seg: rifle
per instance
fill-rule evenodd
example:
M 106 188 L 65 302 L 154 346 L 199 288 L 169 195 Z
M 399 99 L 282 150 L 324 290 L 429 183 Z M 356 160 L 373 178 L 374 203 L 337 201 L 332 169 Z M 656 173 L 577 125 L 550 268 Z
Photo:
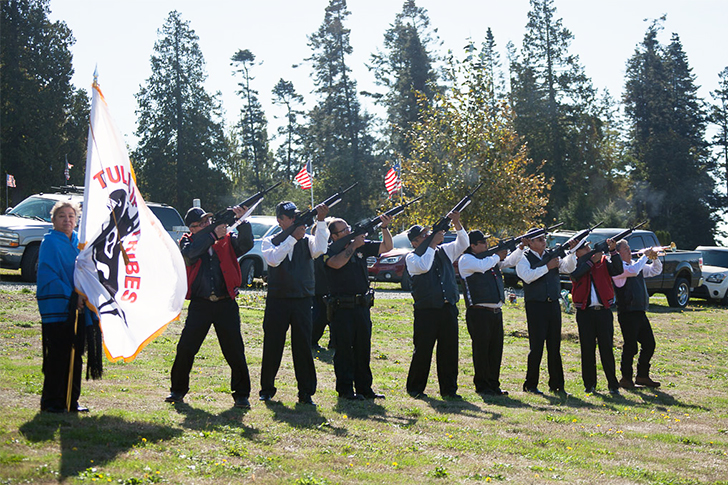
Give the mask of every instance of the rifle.
M 334 256 L 344 250 L 347 245 L 360 235 L 369 233 L 381 224 L 381 215 L 362 223 L 356 224 L 348 235 L 344 236 L 333 242 L 329 246 L 329 253 Z M 394 207 L 383 214 L 392 217 L 393 217 L 401 213 L 409 206 L 422 199 L 423 195 L 404 204 Z
M 216 227 L 223 224 L 230 226 L 236 223 L 236 217 L 232 208 L 226 208 L 214 213 L 208 226 L 198 232 L 198 235 L 202 235 L 214 231 Z M 246 207 L 250 209 L 260 202 L 266 194 L 270 192 L 283 183 L 281 181 L 268 188 L 261 191 L 246 199 L 237 205 L 238 208 Z
M 565 242 L 553 248 L 547 249 L 539 262 L 532 266 L 532 269 L 546 265 L 551 260 L 558 257 L 566 257 L 566 254 L 572 241 L 578 243 L 581 241 L 595 229 L 601 225 L 603 221 L 600 222 L 591 227 L 580 232 Z
M 532 232 L 524 234 L 514 238 L 509 238 L 501 240 L 497 245 L 481 253 L 475 254 L 473 255 L 480 260 L 493 255 L 504 250 L 508 250 L 510 252 L 514 251 L 524 238 L 533 238 L 543 236 L 564 224 L 563 221 L 547 228 L 542 228 Z
M 450 225 L 450 219 L 445 215 L 433 226 L 430 235 L 422 241 L 414 251 L 415 254 L 421 257 L 425 253 L 435 234 L 441 231 L 446 231 Z M 467 195 L 460 200 L 453 208 L 450 212 L 458 211 L 459 212 L 469 205 L 475 192 L 480 189 L 483 183 L 481 182 Z
M 649 221 L 645 221 L 635 226 L 621 232 L 610 238 L 617 242 L 641 227 Z M 600 241 L 594 245 L 592 250 L 589 254 L 589 256 L 597 252 L 601 252 L 605 253 L 609 252 L 609 248 L 606 239 L 601 241 Z
M 273 237 L 271 241 L 274 245 L 278 246 L 299 227 L 303 225 L 308 226 L 312 225 L 317 212 L 314 207 L 305 212 L 296 214 L 292 224 L 286 229 L 280 232 Z M 344 190 L 340 190 L 322 202 L 321 204 L 332 207 L 341 201 L 342 197 L 360 182 L 356 182 Z

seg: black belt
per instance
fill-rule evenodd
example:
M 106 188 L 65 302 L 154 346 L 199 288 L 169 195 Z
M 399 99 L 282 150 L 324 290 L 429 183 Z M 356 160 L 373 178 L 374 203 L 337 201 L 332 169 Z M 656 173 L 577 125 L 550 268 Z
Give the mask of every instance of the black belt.
M 367 307 L 372 306 L 374 295 L 374 291 L 369 289 L 368 293 L 352 295 L 330 295 L 328 301 L 332 304 L 341 308 L 353 308 L 359 306 Z
M 481 306 L 474 305 L 472 308 L 485 310 L 493 313 L 498 314 L 502 312 L 502 310 L 500 307 L 498 308 L 491 307 Z
M 213 294 L 208 297 L 200 296 L 196 296 L 195 299 L 199 299 L 214 302 L 220 301 L 221 300 L 231 298 L 229 297 L 231 296 L 227 295 L 218 296 L 214 294 Z
M 601 305 L 594 305 L 596 306 L 591 306 L 587 307 L 587 310 L 590 310 L 597 311 L 605 309 L 605 306 Z

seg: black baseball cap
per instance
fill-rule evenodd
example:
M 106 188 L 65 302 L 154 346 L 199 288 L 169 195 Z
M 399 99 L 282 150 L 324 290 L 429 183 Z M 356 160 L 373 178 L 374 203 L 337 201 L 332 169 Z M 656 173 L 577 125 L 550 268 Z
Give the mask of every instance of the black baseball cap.
M 279 203 L 276 207 L 276 217 L 280 217 L 281 215 L 285 215 L 290 218 L 295 217 L 297 210 L 295 203 L 288 201 L 284 201 Z
M 407 235 L 410 242 L 412 241 L 420 235 L 427 230 L 427 228 L 423 226 L 419 225 L 412 225 L 408 230 Z
M 479 230 L 474 230 L 469 232 L 469 241 L 471 245 L 477 244 L 478 242 L 483 241 L 487 239 L 486 235 L 481 231 Z
M 212 213 L 205 212 L 202 208 L 198 207 L 191 207 L 187 212 L 184 219 L 185 225 L 189 227 L 192 224 L 200 221 L 206 217 L 212 216 Z

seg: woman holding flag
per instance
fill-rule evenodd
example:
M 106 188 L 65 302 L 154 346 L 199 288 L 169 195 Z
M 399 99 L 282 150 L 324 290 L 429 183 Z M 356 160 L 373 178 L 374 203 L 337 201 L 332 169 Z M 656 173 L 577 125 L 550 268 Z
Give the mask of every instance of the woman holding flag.
M 59 413 L 67 411 L 74 412 L 87 412 L 88 408 L 77 404 L 80 393 L 82 358 L 85 324 L 78 325 L 77 315 L 83 315 L 84 301 L 74 290 L 74 275 L 75 259 L 79 252 L 78 245 L 79 241 L 75 228 L 77 223 L 79 208 L 69 201 L 58 201 L 51 210 L 51 221 L 54 228 L 44 236 L 39 252 L 37 279 L 37 299 L 42 322 L 43 371 L 44 379 L 41 401 L 41 411 Z

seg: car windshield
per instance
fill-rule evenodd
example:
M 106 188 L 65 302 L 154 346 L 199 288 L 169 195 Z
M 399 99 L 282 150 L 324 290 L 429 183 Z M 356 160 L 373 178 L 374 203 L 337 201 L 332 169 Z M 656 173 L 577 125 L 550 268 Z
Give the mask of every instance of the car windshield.
M 407 236 L 406 231 L 405 233 L 401 233 L 393 237 L 393 247 L 400 249 L 412 249 L 412 246 Z
M 706 250 L 701 250 L 703 257 L 703 261 L 704 265 L 722 267 L 728 268 L 728 251 Z
M 47 222 L 51 221 L 50 216 L 50 212 L 57 201 L 53 199 L 49 199 L 38 197 L 29 197 L 12 209 L 8 214 L 31 219 L 40 220 Z
M 160 221 L 165 229 L 168 231 L 172 231 L 174 226 L 183 226 L 184 223 L 177 211 L 170 207 L 156 206 L 149 206 L 150 209 Z
M 271 223 L 255 221 L 251 221 L 252 231 L 254 239 L 258 239 L 263 238 L 266 234 L 273 226 L 277 227 L 277 223 Z
M 558 235 L 549 234 L 547 237 L 547 246 L 550 247 L 554 247 L 562 244 L 569 240 L 570 236 Z

